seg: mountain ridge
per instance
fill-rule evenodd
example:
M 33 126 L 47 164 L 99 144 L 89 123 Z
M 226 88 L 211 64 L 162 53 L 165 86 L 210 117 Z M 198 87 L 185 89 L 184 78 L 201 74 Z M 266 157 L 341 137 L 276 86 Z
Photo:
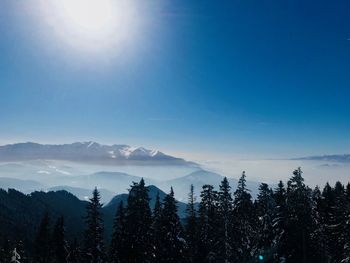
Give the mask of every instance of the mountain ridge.
M 146 163 L 166 165 L 180 165 L 191 166 L 196 164 L 174 156 L 168 155 L 158 150 L 150 150 L 143 147 L 134 147 L 124 144 L 103 145 L 93 141 L 86 142 L 76 142 L 68 144 L 43 144 L 32 142 L 26 142 L 10 144 L 0 146 L 0 161 L 11 161 L 34 160 L 38 159 L 74 161 L 76 162 L 100 164 L 120 165 L 125 164 L 146 164 Z

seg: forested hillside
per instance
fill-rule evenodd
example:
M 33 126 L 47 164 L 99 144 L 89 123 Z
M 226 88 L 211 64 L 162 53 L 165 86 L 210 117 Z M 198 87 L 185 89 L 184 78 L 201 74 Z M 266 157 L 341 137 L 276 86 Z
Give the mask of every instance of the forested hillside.
M 27 262 L 44 263 L 65 262 L 69 263 L 78 262 L 110 263 L 119 262 L 235 262 L 335 262 L 350 263 L 350 184 L 344 185 L 338 181 L 333 187 L 327 183 L 322 189 L 318 187 L 312 189 L 305 185 L 300 167 L 286 183 L 280 181 L 276 189 L 271 189 L 265 182 L 260 185 L 257 198 L 253 200 L 246 185 L 246 176 L 243 171 L 236 190 L 232 192 L 228 181 L 225 177 L 217 190 L 211 185 L 203 185 L 200 196 L 194 196 L 193 186 L 189 186 L 188 204 L 183 219 L 179 216 L 178 203 L 175 199 L 173 189 L 167 194 L 156 192 L 154 187 L 147 187 L 143 179 L 130 187 L 129 194 L 116 197 L 111 204 L 103 207 L 100 201 L 100 192 L 95 189 L 89 202 L 81 201 L 67 191 L 47 192 L 35 192 L 27 196 L 15 190 L 0 190 L 0 213 L 1 247 L 0 262 Z

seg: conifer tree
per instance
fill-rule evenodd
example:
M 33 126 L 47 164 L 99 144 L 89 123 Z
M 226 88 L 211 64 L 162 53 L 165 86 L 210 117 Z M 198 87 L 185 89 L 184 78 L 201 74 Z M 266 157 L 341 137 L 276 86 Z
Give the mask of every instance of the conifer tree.
M 231 188 L 228 181 L 225 176 L 220 185 L 220 189 L 218 193 L 218 229 L 217 233 L 218 249 L 218 256 L 220 261 L 226 263 L 231 262 L 234 258 L 232 254 L 233 252 L 233 239 L 232 235 L 233 231 L 233 201 L 231 193 Z
M 275 251 L 275 247 L 273 245 L 274 236 L 273 229 L 273 224 L 275 208 L 275 201 L 273 197 L 273 192 L 266 183 L 261 183 L 259 187 L 259 191 L 256 202 L 256 211 L 258 219 L 257 236 L 257 244 L 258 254 L 263 256 L 266 262 L 272 262 Z
M 341 263 L 350 263 L 350 183 L 348 183 L 346 187 L 345 193 L 344 212 L 345 210 L 344 223 L 345 223 L 344 228 L 344 238 L 345 242 L 344 243 L 344 247 L 343 252 L 342 259 Z
M 137 263 L 142 262 L 146 263 L 152 261 L 154 257 L 154 248 L 152 242 L 152 215 L 149 203 L 148 190 L 145 186 L 144 180 L 142 178 L 139 183 L 133 183 L 129 192 L 127 208 L 126 209 L 126 221 L 125 254 L 125 258 L 122 262 Z
M 70 246 L 68 250 L 67 261 L 67 263 L 79 263 L 83 262 L 83 259 L 81 250 L 78 243 L 77 239 L 75 238 L 73 242 Z
M 275 248 L 274 262 L 280 262 L 284 260 L 286 256 L 286 235 L 285 230 L 287 217 L 286 204 L 286 191 L 284 185 L 282 181 L 280 181 L 277 187 L 274 192 L 274 197 L 275 207 L 273 223 L 273 231 L 274 239 L 273 243 Z
M 328 262 L 327 245 L 326 241 L 327 241 L 326 233 L 324 224 L 322 222 L 322 210 L 323 198 L 320 190 L 318 186 L 316 186 L 312 193 L 312 226 L 311 241 L 313 252 L 313 257 L 316 262 Z
M 217 228 L 217 193 L 212 185 L 203 185 L 202 190 L 200 195 L 201 199 L 199 210 L 199 233 L 198 254 L 198 258 L 197 258 L 199 262 L 215 262 L 218 256 L 217 253 L 217 244 L 216 240 L 217 236 L 216 230 Z
M 161 249 L 162 243 L 161 245 L 162 227 L 162 204 L 160 200 L 159 191 L 158 191 L 156 196 L 155 207 L 154 205 L 153 216 L 152 228 L 153 238 L 154 252 L 154 256 L 153 260 L 155 261 L 159 261 L 161 257 Z
M 87 212 L 85 219 L 87 229 L 86 229 L 85 233 L 84 254 L 86 262 L 96 263 L 100 263 L 105 262 L 104 246 L 103 239 L 103 233 L 104 229 L 102 216 L 101 211 L 102 205 L 100 202 L 100 194 L 96 187 L 93 192 L 93 196 L 88 200 L 90 200 L 86 208 Z
M 179 217 L 177 213 L 177 208 L 176 201 L 174 197 L 174 193 L 172 187 L 170 193 L 165 196 L 164 201 L 163 208 L 161 214 L 161 219 L 162 227 L 161 229 L 160 252 L 161 250 L 159 262 L 175 263 L 179 262 L 183 262 L 187 259 L 185 250 L 186 246 L 185 241 L 183 238 L 183 232 Z
M 256 231 L 256 223 L 253 204 L 251 196 L 246 187 L 246 176 L 244 171 L 239 180 L 237 189 L 234 193 L 233 211 L 234 221 L 234 239 L 235 247 L 237 251 L 237 256 L 236 260 L 240 262 L 247 262 L 251 260 L 254 253 L 253 249 Z
M 4 237 L 2 241 L 2 246 L 0 250 L 0 262 L 3 263 L 10 263 L 12 255 L 12 246 L 10 240 L 8 238 Z
M 67 254 L 67 244 L 65 238 L 65 233 L 64 220 L 63 216 L 62 216 L 58 218 L 53 231 L 53 256 L 54 260 L 52 260 L 56 263 L 64 263 L 66 262 Z
M 344 235 L 345 233 L 345 216 L 346 218 L 345 211 L 345 201 L 346 199 L 345 194 L 344 187 L 339 181 L 335 183 L 334 192 L 334 205 L 332 209 L 332 217 L 331 224 L 327 226 L 329 229 L 329 234 L 328 238 L 333 241 L 332 246 L 332 262 L 341 262 L 344 252 L 343 251 L 346 240 Z
M 125 256 L 123 253 L 124 253 L 125 232 L 125 209 L 122 201 L 121 200 L 117 209 L 116 215 L 114 219 L 113 229 L 113 233 L 110 248 L 110 263 L 120 263 Z
M 287 253 L 287 262 L 299 262 L 304 263 L 311 262 L 313 259 L 311 242 L 312 222 L 311 190 L 305 186 L 300 167 L 293 172 L 293 175 L 287 183 L 287 199 L 286 197 L 287 213 L 286 238 Z
M 34 258 L 36 263 L 47 263 L 51 261 L 52 257 L 51 239 L 50 226 L 50 218 L 48 212 L 45 212 L 41 221 L 40 224 L 36 238 L 34 247 L 35 249 L 35 256 Z
M 188 252 L 189 262 L 193 263 L 198 261 L 196 261 L 198 257 L 198 219 L 197 212 L 195 206 L 196 198 L 194 195 L 194 187 L 192 183 L 190 187 L 190 192 L 188 196 L 188 202 L 186 210 L 185 229 L 185 235 L 187 243 L 188 248 Z

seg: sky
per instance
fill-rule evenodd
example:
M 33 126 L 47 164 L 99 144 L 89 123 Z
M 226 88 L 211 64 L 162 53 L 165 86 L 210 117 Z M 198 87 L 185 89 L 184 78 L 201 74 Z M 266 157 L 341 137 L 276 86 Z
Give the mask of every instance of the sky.
M 350 152 L 350 28 L 350 1 L 273 0 L 269 1 L 237 0 L 208 1 L 168 0 L 161 1 L 121 0 L 112 16 L 107 9 L 93 8 L 102 14 L 92 14 L 95 20 L 80 16 L 84 6 L 69 7 L 72 13 L 67 14 L 58 4 L 48 5 L 50 1 L 36 0 L 21 1 L 3 0 L 0 4 L 0 144 L 27 141 L 51 143 L 65 143 L 94 140 L 103 143 L 127 144 L 157 149 L 190 159 L 241 158 L 260 157 L 264 158 L 287 157 Z M 108 14 L 115 23 L 111 28 Z

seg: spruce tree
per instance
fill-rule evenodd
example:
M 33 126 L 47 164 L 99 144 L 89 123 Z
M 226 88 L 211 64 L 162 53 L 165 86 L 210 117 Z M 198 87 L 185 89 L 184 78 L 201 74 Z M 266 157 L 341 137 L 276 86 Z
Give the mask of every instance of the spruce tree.
M 233 229 L 233 201 L 231 193 L 231 188 L 228 181 L 225 176 L 220 185 L 220 189 L 218 193 L 218 228 L 217 230 L 218 254 L 219 261 L 227 263 L 230 262 L 234 259 L 233 254 L 233 235 L 232 237 Z
M 174 197 L 174 193 L 172 187 L 170 193 L 166 195 L 163 202 L 163 208 L 161 214 L 161 226 L 162 224 L 161 232 L 161 236 L 160 257 L 158 262 L 163 262 L 172 263 L 183 262 L 187 259 L 186 250 L 186 245 L 185 241 L 183 237 L 183 231 L 177 211 L 176 201 Z
M 313 251 L 313 257 L 316 262 L 329 262 L 328 258 L 327 249 L 327 242 L 326 244 L 327 238 L 325 229 L 325 225 L 322 222 L 322 210 L 323 198 L 320 190 L 318 186 L 316 186 L 312 193 L 312 224 L 311 243 Z
M 342 259 L 341 263 L 350 263 L 350 183 L 348 183 L 346 187 L 345 195 L 344 210 L 344 215 L 345 213 L 344 220 L 344 238 L 345 242 L 344 243 L 344 247 L 343 252 Z
M 126 233 L 125 240 L 125 258 L 123 258 L 123 262 L 134 263 L 142 263 L 153 262 L 154 254 L 154 248 L 152 242 L 152 215 L 149 203 L 148 190 L 145 186 L 144 180 L 142 178 L 139 183 L 133 183 L 129 192 L 127 208 L 126 209 L 126 225 L 125 229 Z
M 120 263 L 125 256 L 123 253 L 124 253 L 125 232 L 125 209 L 122 201 L 121 200 L 117 209 L 116 215 L 114 219 L 113 228 L 113 233 L 110 248 L 110 263 Z
M 155 207 L 154 205 L 153 215 L 152 232 L 154 251 L 154 256 L 153 260 L 156 261 L 160 261 L 162 254 L 161 248 L 162 244 L 161 238 L 162 234 L 162 204 L 160 200 L 159 191 L 158 191 L 156 196 Z
M 345 232 L 346 225 L 345 220 L 346 220 L 345 207 L 346 199 L 344 187 L 339 181 L 335 183 L 334 192 L 334 202 L 335 200 L 334 206 L 332 209 L 332 223 L 328 226 L 330 234 L 328 238 L 333 241 L 332 246 L 333 255 L 332 256 L 332 262 L 341 262 L 344 252 L 344 246 L 346 241 L 344 236 Z
M 0 262 L 3 263 L 10 263 L 12 255 L 12 246 L 10 240 L 8 238 L 4 237 L 2 241 L 2 245 L 0 251 Z
M 86 227 L 85 236 L 84 251 L 85 261 L 93 263 L 100 263 L 105 262 L 104 246 L 103 239 L 103 233 L 104 229 L 102 216 L 101 211 L 102 205 L 100 202 L 100 194 L 96 187 L 93 192 L 93 195 L 88 204 L 86 210 L 86 215 L 85 219 Z
M 52 239 L 53 247 L 53 256 L 54 260 L 52 260 L 56 263 L 65 263 L 68 254 L 67 249 L 67 244 L 65 238 L 65 233 L 64 220 L 63 216 L 62 216 L 58 218 L 53 231 L 53 241 Z
M 204 185 L 200 194 L 201 200 L 199 207 L 199 234 L 198 251 L 198 255 L 197 260 L 200 262 L 214 262 L 217 260 L 218 254 L 217 242 L 216 241 L 217 235 L 216 231 L 217 227 L 217 193 L 212 185 Z
M 299 168 L 293 172 L 293 175 L 287 184 L 287 196 L 286 200 L 287 210 L 286 238 L 287 254 L 287 262 L 298 262 L 303 263 L 312 262 L 313 259 L 311 242 L 312 224 L 311 190 L 304 184 L 304 180 L 302 176 L 302 170 Z
M 286 190 L 282 181 L 280 181 L 277 187 L 274 192 L 273 197 L 274 195 L 274 201 L 276 205 L 275 208 L 273 222 L 273 229 L 274 239 L 273 243 L 275 248 L 274 258 L 274 262 L 279 262 L 283 261 L 286 257 L 287 252 L 286 249 L 286 223 L 287 219 L 286 200 Z
M 187 243 L 188 249 L 188 254 L 189 262 L 193 263 L 195 262 L 199 262 L 197 261 L 198 255 L 198 219 L 197 212 L 195 206 L 196 198 L 194 195 L 194 187 L 192 183 L 190 187 L 190 192 L 188 196 L 188 201 L 186 210 L 185 227 L 185 235 Z
M 272 262 L 276 247 L 273 245 L 274 235 L 273 230 L 273 226 L 275 207 L 275 201 L 273 197 L 273 192 L 266 183 L 261 183 L 259 187 L 259 191 L 256 202 L 256 211 L 258 219 L 257 236 L 257 250 L 258 255 L 262 255 L 266 262 Z
M 69 246 L 68 251 L 67 259 L 67 263 L 80 263 L 84 262 L 84 258 L 82 257 L 82 253 L 80 247 L 76 238 L 75 238 L 72 244 Z
M 254 212 L 254 208 L 251 195 L 246 187 L 246 176 L 244 171 L 239 180 L 237 189 L 234 193 L 233 211 L 234 233 L 234 241 L 235 247 L 237 252 L 236 261 L 241 262 L 248 262 L 252 260 L 254 244 L 256 233 L 256 221 Z
M 41 221 L 35 241 L 34 247 L 35 251 L 35 257 L 34 255 L 35 262 L 40 263 L 46 263 L 51 262 L 52 256 L 51 240 L 50 225 L 50 220 L 49 213 L 45 212 Z

